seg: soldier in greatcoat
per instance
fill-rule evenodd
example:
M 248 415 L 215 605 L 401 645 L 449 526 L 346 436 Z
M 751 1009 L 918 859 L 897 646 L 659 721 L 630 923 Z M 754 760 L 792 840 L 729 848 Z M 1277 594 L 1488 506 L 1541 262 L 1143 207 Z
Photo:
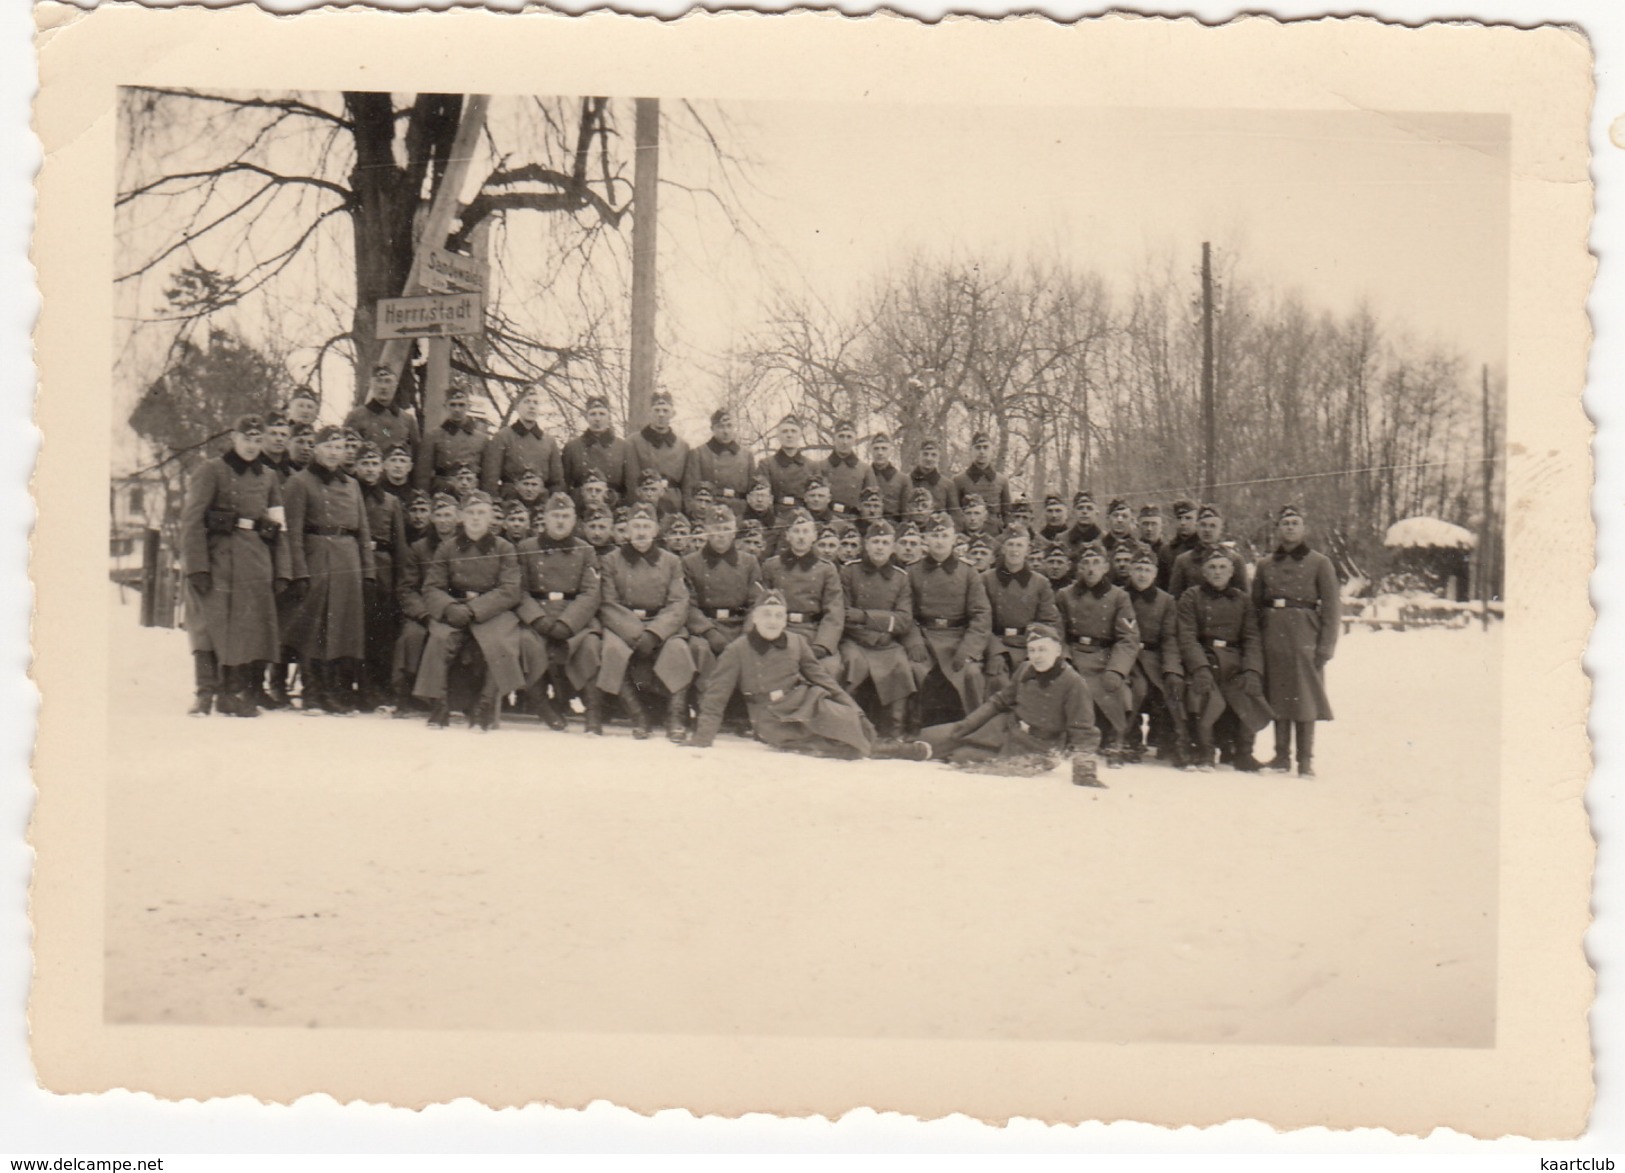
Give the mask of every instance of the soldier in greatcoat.
M 1202 583 L 1188 588 L 1178 599 L 1178 638 L 1187 680 L 1187 706 L 1196 724 L 1196 768 L 1211 771 L 1216 747 L 1239 771 L 1254 772 L 1262 767 L 1252 753 L 1254 736 L 1274 718 L 1264 696 L 1262 676 L 1264 660 L 1256 612 L 1248 595 L 1233 583 L 1234 567 L 1223 547 L 1211 546 L 1202 565 Z
M 516 544 L 524 595 L 516 612 L 522 624 L 522 660 L 527 666 L 526 700 L 531 712 L 554 731 L 566 729 L 570 701 L 576 694 L 582 698 L 586 733 L 602 735 L 602 700 L 596 684 L 601 665 L 601 628 L 598 617 L 603 599 L 598 556 L 585 540 L 575 535 L 576 511 L 572 497 L 556 491 L 543 507 L 543 531 Z
M 418 423 L 413 415 L 403 410 L 396 402 L 399 374 L 388 365 L 380 363 L 372 371 L 367 401 L 350 411 L 344 421 L 344 426 L 358 433 L 361 442 L 371 442 L 382 452 L 396 444 L 405 444 L 416 454 L 420 446 Z
M 358 456 L 355 472 L 368 518 L 368 529 L 371 536 L 375 578 L 371 585 L 364 585 L 365 623 L 365 650 L 362 681 L 357 703 L 360 711 L 371 712 L 390 700 L 394 655 L 400 629 L 401 617 L 395 571 L 406 550 L 405 515 L 400 499 L 382 486 L 383 463 L 380 451 L 366 443 Z
M 412 485 L 425 491 L 442 491 L 449 487 L 451 469 L 458 464 L 480 462 L 487 443 L 486 430 L 482 422 L 470 417 L 470 395 L 464 387 L 455 386 L 448 389 L 445 400 L 445 417 L 438 426 L 428 429 L 419 448 L 412 472 Z
M 295 422 L 291 426 L 288 453 L 288 476 L 308 466 L 313 457 L 314 439 L 315 431 L 309 423 Z
M 839 647 L 841 665 L 840 680 L 862 706 L 868 693 L 874 696 L 874 706 L 865 706 L 866 713 L 887 738 L 898 738 L 907 726 L 907 701 L 917 688 L 905 646 L 913 634 L 914 622 L 911 585 L 907 573 L 893 562 L 894 538 L 891 524 L 883 519 L 874 522 L 863 540 L 863 555 L 840 570 L 844 602 L 844 630 Z
M 664 390 L 656 390 L 650 398 L 650 422 L 628 438 L 630 457 L 630 474 L 635 484 L 645 470 L 653 469 L 659 472 L 664 485 L 660 502 L 663 514 L 685 510 L 684 478 L 687 472 L 690 452 L 689 445 L 672 431 L 671 422 L 674 415 L 674 403 L 671 394 Z
M 1076 561 L 1083 548 L 1088 545 L 1101 542 L 1105 534 L 1096 523 L 1097 506 L 1091 494 L 1086 490 L 1080 490 L 1074 495 L 1072 512 L 1074 520 L 1072 526 L 1065 537 L 1069 555 Z
M 1069 754 L 1074 756 L 1073 782 L 1082 785 L 1097 785 L 1095 754 L 1101 741 L 1088 688 L 1076 670 L 1067 662 L 1059 631 L 1048 623 L 1033 623 L 1026 632 L 1022 663 L 997 691 L 961 721 L 926 728 L 920 735 L 937 757 L 958 763 L 993 760 L 1002 757 Z
M 750 630 L 722 651 L 703 697 L 693 745 L 703 749 L 713 745 L 729 701 L 736 693 L 743 696 L 756 738 L 776 749 L 847 759 L 865 758 L 878 750 L 887 756 L 911 756 L 923 761 L 929 747 L 919 746 L 917 752 L 877 745 L 874 726 L 802 636 L 790 629 L 789 608 L 782 593 L 769 588 L 751 611 Z
M 514 418 L 485 441 L 481 449 L 466 458 L 478 460 L 480 469 L 480 487 L 493 498 L 514 494 L 519 480 L 527 470 L 534 470 L 541 476 L 545 491 L 561 488 L 566 478 L 564 455 L 554 437 L 548 434 L 540 423 L 543 402 L 541 389 L 532 385 L 525 390 L 514 406 Z
M 278 476 L 281 482 L 297 470 L 292 466 L 288 451 L 292 428 L 292 423 L 281 410 L 271 410 L 263 416 L 264 435 L 260 460 Z
M 1060 496 L 1052 493 L 1045 496 L 1043 500 L 1043 525 L 1037 530 L 1036 539 L 1046 547 L 1052 546 L 1065 541 L 1066 535 L 1072 524 L 1072 520 L 1064 501 Z
M 631 507 L 628 518 L 628 543 L 600 561 L 603 593 L 599 617 L 605 632 L 599 684 L 603 692 L 619 696 L 631 721 L 635 738 L 644 739 L 649 735 L 651 709 L 664 712 L 667 738 L 678 743 L 686 738 L 687 696 L 696 669 L 687 640 L 681 637 L 687 622 L 689 596 L 680 559 L 657 543 L 659 527 L 653 506 L 641 502 Z
M 305 712 L 354 713 L 357 687 L 366 646 L 366 581 L 375 578 L 374 551 L 367 510 L 358 482 L 342 470 L 346 442 L 342 429 L 327 426 L 317 434 L 312 464 L 289 479 L 283 490 L 290 547 L 291 590 L 297 600 L 284 641 L 300 655 Z
M 312 436 L 320 413 L 320 399 L 314 389 L 307 385 L 300 385 L 290 393 L 284 405 L 283 410 L 293 426 L 303 425 L 311 429 Z
M 882 509 L 881 514 L 896 524 L 903 519 L 910 479 L 893 462 L 894 445 L 890 437 L 886 432 L 876 432 L 869 441 L 869 466 L 874 475 L 874 483 L 882 498 Z
M 832 451 L 826 459 L 817 463 L 816 467 L 827 483 L 830 495 L 829 507 L 835 516 L 849 522 L 858 518 L 863 491 L 878 487 L 874 470 L 869 463 L 861 459 L 855 449 L 857 431 L 851 419 L 840 419 L 834 425 Z
M 732 509 L 725 505 L 713 506 L 706 520 L 703 544 L 681 559 L 689 597 L 686 632 L 696 669 L 696 689 L 692 704 L 697 707 L 707 690 L 719 655 L 744 633 L 748 611 L 763 590 L 761 565 L 756 556 L 740 547 L 737 540 L 738 521 Z
M 1286 505 L 1277 516 L 1277 550 L 1259 562 L 1253 581 L 1253 602 L 1259 613 L 1263 649 L 1265 694 L 1275 717 L 1275 753 L 1267 768 L 1284 772 L 1291 767 L 1291 741 L 1296 731 L 1298 775 L 1312 778 L 1315 722 L 1333 719 L 1324 684 L 1324 670 L 1335 651 L 1340 625 L 1340 593 L 1335 567 L 1326 555 L 1309 547 L 1305 539 L 1305 518 L 1295 506 Z
M 717 408 L 710 417 L 711 438 L 690 450 L 683 480 L 689 494 L 701 482 L 711 485 L 714 502 L 728 506 L 741 518 L 745 512 L 744 499 L 757 472 L 754 457 L 737 442 L 733 415 L 725 408 Z M 691 511 L 694 503 L 691 496 L 688 504 Z
M 837 568 L 819 556 L 815 546 L 818 535 L 816 525 L 805 510 L 798 509 L 790 515 L 780 552 L 764 563 L 762 576 L 764 588 L 779 590 L 786 600 L 791 630 L 805 639 L 832 674 L 839 671 L 837 651 L 844 626 L 844 597 Z
M 802 421 L 796 415 L 786 415 L 780 422 L 777 429 L 779 447 L 763 462 L 759 471 L 765 474 L 770 484 L 772 504 L 776 510 L 785 511 L 800 507 L 803 503 L 808 479 L 814 475 L 814 464 L 802 447 L 804 434 Z
M 1008 519 L 1008 510 L 1011 496 L 1008 478 L 991 465 L 993 447 L 991 436 L 983 430 L 973 434 L 971 444 L 972 460 L 968 467 L 953 478 L 951 490 L 953 517 L 961 529 L 970 530 L 963 513 L 964 503 L 972 493 L 984 503 L 993 532 L 997 532 Z
M 581 511 L 579 523 L 580 536 L 587 541 L 597 555 L 601 558 L 614 550 L 616 546 L 614 539 L 614 515 L 608 508 L 598 507 Z
M 408 509 L 408 544 L 397 573 L 396 594 L 401 613 L 401 626 L 392 661 L 392 689 L 397 719 L 411 716 L 417 702 L 412 693 L 427 637 L 428 612 L 423 596 L 424 577 L 428 562 L 438 544 L 455 534 L 458 528 L 458 502 L 453 495 L 442 493 L 430 498 L 420 493 L 426 507 L 427 524 L 414 533 L 412 516 L 420 508 L 416 500 Z
M 604 397 L 595 395 L 588 399 L 585 406 L 587 429 L 566 443 L 562 456 L 562 470 L 567 490 L 577 490 L 585 481 L 589 471 L 596 470 L 603 476 L 608 489 L 614 493 L 617 501 L 629 499 L 635 486 L 630 448 L 627 442 L 616 434 L 612 426 L 608 401 Z
M 1177 556 L 1171 569 L 1169 591 L 1179 600 L 1190 587 L 1200 584 L 1204 579 L 1203 566 L 1207 557 L 1215 550 L 1225 553 L 1232 563 L 1232 581 L 1237 588 L 1246 591 L 1248 587 L 1248 570 L 1245 559 L 1230 545 L 1224 543 L 1224 517 L 1216 504 L 1206 503 L 1201 506 L 1197 516 L 1197 547 L 1185 551 Z
M 988 652 L 983 664 L 989 695 L 1002 689 L 1026 659 L 1028 627 L 1034 623 L 1058 626 L 1059 616 L 1052 586 L 1044 576 L 1033 571 L 1028 565 L 1030 542 L 1029 532 L 1023 527 L 1011 525 L 1002 533 L 998 563 L 983 573 L 982 578 L 989 602 L 991 631 Z
M 496 511 L 490 495 L 477 489 L 462 502 L 459 532 L 436 547 L 426 567 L 423 594 L 428 617 L 428 636 L 413 693 L 431 704 L 430 727 L 445 728 L 454 709 L 466 710 L 470 728 L 487 732 L 499 726 L 499 698 L 521 690 L 526 683 L 517 610 L 523 598 L 521 566 L 514 546 L 495 531 Z
M 1043 573 L 1054 591 L 1058 592 L 1071 585 L 1074 580 L 1073 563 L 1065 544 L 1056 544 L 1050 546 L 1043 554 Z
M 744 511 L 741 517 L 742 530 L 747 523 L 753 523 L 760 528 L 764 546 L 764 559 L 776 555 L 783 536 L 783 519 L 789 516 L 790 509 L 779 511 L 774 503 L 771 483 L 765 475 L 758 474 L 748 488 Z
M 920 444 L 918 465 L 909 473 L 910 493 L 923 491 L 929 498 L 929 513 L 950 512 L 957 507 L 952 478 L 943 473 L 940 468 L 941 448 L 935 440 L 927 439 Z M 916 516 L 917 522 L 924 519 Z
M 1153 503 L 1147 503 L 1138 510 L 1137 531 L 1140 545 L 1150 551 L 1156 559 L 1158 568 L 1156 585 L 1167 592 L 1170 583 L 1172 567 L 1176 554 L 1171 545 L 1163 536 L 1164 519 L 1160 507 Z
M 1141 648 L 1129 681 L 1131 704 L 1126 750 L 1130 761 L 1140 761 L 1146 744 L 1156 747 L 1159 757 L 1178 765 L 1183 763 L 1190 740 L 1184 707 L 1184 669 L 1178 641 L 1176 600 L 1156 584 L 1158 565 L 1156 554 L 1142 545 L 1132 562 L 1128 592 L 1135 614 Z M 1142 741 L 1142 721 L 1149 722 Z
M 941 713 L 957 720 L 975 709 L 985 696 L 982 666 L 990 631 L 991 614 L 982 577 L 953 554 L 954 526 L 945 512 L 933 518 L 924 536 L 925 556 L 908 568 L 916 627 L 909 640 L 909 656 L 918 689 L 914 719 L 919 726 L 941 723 Z
M 258 415 L 239 416 L 232 427 L 230 447 L 221 457 L 205 462 L 189 479 L 180 522 L 182 567 L 187 577 L 187 628 L 194 659 L 196 693 L 191 715 L 206 716 L 215 705 L 226 715 L 257 717 L 256 698 L 266 665 L 277 660 L 281 647 L 276 596 L 286 591 L 290 577 L 289 548 L 285 537 L 282 486 L 278 474 L 259 460 L 265 425 Z
M 1104 734 L 1104 756 L 1109 767 L 1121 766 L 1130 699 L 1126 682 L 1138 658 L 1140 643 L 1134 609 L 1126 592 L 1109 582 L 1106 552 L 1099 544 L 1090 543 L 1080 552 L 1077 581 L 1056 596 L 1073 665 L 1087 684 Z
M 1180 499 L 1173 504 L 1171 508 L 1175 521 L 1175 533 L 1169 540 L 1169 547 L 1175 560 L 1186 551 L 1199 549 L 1202 543 L 1198 533 L 1198 523 L 1199 509 L 1195 503 L 1187 499 Z

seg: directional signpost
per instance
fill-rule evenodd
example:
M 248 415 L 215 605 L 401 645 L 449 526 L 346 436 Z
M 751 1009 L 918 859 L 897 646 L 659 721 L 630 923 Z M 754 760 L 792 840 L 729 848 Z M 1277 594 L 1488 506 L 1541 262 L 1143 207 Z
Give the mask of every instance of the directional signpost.
M 380 339 L 437 338 L 483 333 L 483 296 L 477 292 L 464 293 L 438 293 L 378 300 L 377 335 Z

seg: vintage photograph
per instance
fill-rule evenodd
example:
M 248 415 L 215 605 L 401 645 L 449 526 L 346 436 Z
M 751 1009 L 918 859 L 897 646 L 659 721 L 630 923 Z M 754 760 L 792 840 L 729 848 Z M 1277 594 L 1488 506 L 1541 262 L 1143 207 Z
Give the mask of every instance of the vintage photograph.
M 113 231 L 108 674 L 108 740 L 103 1016 L 108 1025 L 433 1029 L 1424 1048 L 1495 1047 L 1503 740 L 1521 717 L 1503 709 L 1511 134 L 1507 115 L 1461 111 L 738 99 L 611 92 L 463 93 L 135 84 L 118 87 Z

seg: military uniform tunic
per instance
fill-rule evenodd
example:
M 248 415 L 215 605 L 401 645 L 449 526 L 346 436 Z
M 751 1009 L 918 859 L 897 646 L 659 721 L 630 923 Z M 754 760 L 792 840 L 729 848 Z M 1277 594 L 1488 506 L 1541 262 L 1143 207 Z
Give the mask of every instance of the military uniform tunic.
M 1184 671 L 1177 630 L 1177 605 L 1175 599 L 1154 584 L 1143 591 L 1130 587 L 1127 591 L 1134 609 L 1141 646 L 1134 672 L 1129 679 L 1133 711 L 1139 711 L 1148 695 L 1160 694 L 1165 690 L 1164 676 L 1184 676 Z
M 570 490 L 578 489 L 590 471 L 595 470 L 603 475 L 610 489 L 622 499 L 629 497 L 636 486 L 631 474 L 631 454 L 627 442 L 616 435 L 611 428 L 600 433 L 588 431 L 567 441 L 562 456 L 562 470 L 565 483 Z
M 343 425 L 358 432 L 365 441 L 375 444 L 382 453 L 396 445 L 404 445 L 415 456 L 420 446 L 420 439 L 417 421 L 413 416 L 393 404 L 386 406 L 375 400 L 370 400 L 348 412 Z
M 838 572 L 834 564 L 821 560 L 814 549 L 799 557 L 786 548 L 763 565 L 763 587 L 778 590 L 784 594 L 789 615 L 789 629 L 807 639 L 821 657 L 832 660 L 836 653 L 845 624 L 845 602 Z
M 817 466 L 828 482 L 831 493 L 831 508 L 841 517 L 850 521 L 857 518 L 863 490 L 878 487 L 873 468 L 854 453 L 844 456 L 833 452 Z
M 713 487 L 714 503 L 728 505 L 741 519 L 745 512 L 744 499 L 756 471 L 754 457 L 736 442 L 720 443 L 714 438 L 690 450 L 683 480 L 686 506 L 692 511 L 694 504 L 692 495 L 698 483 L 707 482 Z
M 992 688 L 1002 687 L 1017 667 L 1026 662 L 1026 630 L 1031 623 L 1038 622 L 1058 627 L 1060 622 L 1054 590 L 1048 579 L 1026 567 L 1012 573 L 1001 563 L 984 572 L 982 578 L 989 599 L 991 629 L 989 647 L 984 669 Z
M 629 439 L 630 456 L 629 485 L 636 487 L 644 470 L 653 468 L 666 480 L 667 486 L 662 497 L 662 503 L 671 511 L 685 510 L 684 479 L 687 471 L 690 446 L 669 429 L 662 433 L 651 425 L 643 428 Z
M 1099 748 L 1100 735 L 1094 721 L 1094 707 L 1085 681 L 1063 656 L 1047 672 L 1038 672 L 1031 663 L 1021 663 L 1012 677 L 983 704 L 958 723 L 928 727 L 920 735 L 940 755 L 959 762 L 991 760 L 1000 757 L 1068 750 L 1087 753 Z
M 486 664 L 484 697 L 512 694 L 524 686 L 526 673 L 522 668 L 517 607 L 522 599 L 521 572 L 515 547 L 504 538 L 489 532 L 476 541 L 461 532 L 436 546 L 426 568 L 423 595 L 429 618 L 427 641 L 414 688 L 415 695 L 434 700 L 445 698 L 450 666 L 466 640 L 473 637 Z M 456 602 L 472 611 L 472 622 L 465 628 L 456 628 L 445 622 L 446 612 Z
M 870 467 L 875 476 L 875 484 L 881 493 L 884 516 L 894 522 L 900 521 L 903 517 L 911 481 L 895 465 L 889 464 L 882 465 L 870 463 Z
M 1063 621 L 1071 662 L 1085 681 L 1096 707 L 1119 733 L 1126 727 L 1129 701 L 1126 683 L 1136 664 L 1141 647 L 1133 605 L 1125 591 L 1103 578 L 1091 588 L 1080 580 L 1058 594 L 1056 600 Z M 1124 678 L 1126 686 L 1114 691 L 1108 688 L 1103 675 L 1112 670 Z
M 872 751 L 874 733 L 869 721 L 802 637 L 788 630 L 770 642 L 754 630 L 727 646 L 702 697 L 693 745 L 704 747 L 713 744 L 730 698 L 736 690 L 744 697 L 756 737 L 777 749 L 823 751 L 842 748 L 863 756 Z
M 1323 663 L 1333 657 L 1340 629 L 1340 593 L 1335 567 L 1326 555 L 1301 544 L 1291 551 L 1280 548 L 1259 562 L 1253 582 L 1253 603 L 1258 608 L 1263 648 L 1265 691 L 1277 719 L 1299 721 L 1330 720 L 1333 714 L 1324 686 Z
M 423 593 L 424 580 L 427 566 L 442 538 L 437 530 L 430 528 L 425 534 L 409 544 L 401 560 L 397 578 L 396 595 L 402 620 L 392 663 L 393 677 L 398 681 L 404 680 L 408 686 L 416 679 L 427 637 L 428 610 Z
M 259 460 L 244 462 L 233 450 L 200 466 L 189 481 L 180 523 L 182 567 L 186 574 L 208 572 L 213 580 L 210 594 L 200 597 L 188 584 L 187 625 L 192 650 L 213 652 L 219 665 L 227 667 L 278 659 L 281 642 L 273 581 L 290 578 L 289 551 L 285 534 L 279 529 L 268 542 L 252 525 L 284 504 L 279 474 Z
M 766 459 L 759 471 L 765 472 L 770 484 L 774 509 L 787 509 L 800 506 L 804 498 L 806 486 L 814 471 L 812 463 L 804 449 L 792 455 L 781 447 Z
M 1240 677 L 1245 670 L 1262 675 L 1264 661 L 1256 613 L 1247 594 L 1232 584 L 1221 592 L 1206 583 L 1188 588 L 1179 598 L 1177 608 L 1177 628 L 1180 651 L 1187 677 L 1194 679 L 1187 692 L 1190 711 L 1200 717 L 1202 724 L 1208 728 L 1224 708 L 1216 705 L 1211 710 L 1193 682 L 1200 669 L 1209 668 L 1223 701 L 1253 733 L 1267 725 L 1273 716 L 1266 704 L 1245 695 Z
M 527 470 L 532 470 L 542 478 L 547 492 L 562 488 L 565 482 L 564 460 L 556 441 L 539 426 L 516 420 L 501 429 L 485 444 L 481 461 L 481 484 L 485 491 L 494 495 L 506 492 L 518 482 Z
M 282 643 L 297 650 L 306 662 L 364 657 L 364 580 L 375 578 L 372 536 L 358 481 L 348 474 L 313 464 L 290 478 L 283 490 L 290 545 L 290 569 L 293 580 L 309 580 L 305 596 L 293 612 Z
M 983 700 L 984 681 L 980 663 L 986 651 L 991 627 L 991 611 L 982 579 L 975 570 L 952 553 L 941 563 L 927 555 L 908 568 L 916 627 L 911 639 L 917 648 L 923 644 L 927 657 L 926 663 L 911 663 L 917 684 L 923 684 L 934 666 L 953 687 L 967 714 Z
M 635 645 L 646 630 L 655 634 L 661 642 L 655 658 L 654 675 L 673 694 L 687 687 L 694 676 L 694 661 L 686 640 L 676 637 L 687 625 L 689 597 L 680 558 L 656 544 L 641 553 L 630 543 L 601 559 L 602 599 L 599 618 L 604 628 L 604 645 L 598 686 L 606 692 L 619 695 Z
M 458 464 L 468 464 L 478 470 L 487 444 L 486 430 L 479 420 L 467 418 L 459 424 L 447 419 L 428 431 L 417 454 L 411 484 L 425 491 L 435 490 L 450 491 L 452 472 Z
M 890 562 L 877 566 L 864 556 L 840 568 L 845 605 L 844 632 L 839 648 L 842 665 L 841 677 L 848 690 L 854 690 L 866 680 L 872 681 L 879 703 L 888 706 L 912 694 L 917 688 L 904 645 L 914 629 L 912 589 L 908 574 Z
M 709 633 L 718 632 L 730 643 L 742 635 L 746 618 L 761 591 L 762 567 L 755 556 L 741 551 L 735 544 L 722 554 L 707 545 L 682 557 L 682 564 L 689 595 L 686 628 L 701 690 L 707 686 L 718 655 L 712 648 Z
M 952 483 L 952 503 L 954 520 L 961 529 L 965 528 L 963 520 L 963 500 L 969 494 L 978 494 L 987 506 L 989 518 L 1000 525 L 1007 518 L 1011 497 L 1007 476 L 990 467 L 973 464 L 955 476 Z

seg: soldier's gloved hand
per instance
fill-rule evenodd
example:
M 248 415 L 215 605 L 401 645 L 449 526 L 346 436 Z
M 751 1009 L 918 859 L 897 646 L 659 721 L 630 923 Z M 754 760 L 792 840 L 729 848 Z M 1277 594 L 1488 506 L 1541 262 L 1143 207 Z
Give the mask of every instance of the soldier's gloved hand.
M 638 637 L 633 646 L 633 651 L 639 655 L 652 656 L 658 651 L 660 644 L 660 639 L 655 633 L 646 630 Z
M 908 658 L 912 663 L 921 665 L 929 663 L 930 657 L 925 647 L 917 644 L 909 644 L 906 649 Z
M 282 528 L 275 521 L 268 517 L 262 517 L 255 522 L 254 528 L 256 533 L 267 541 L 273 541 Z
M 829 658 L 834 655 L 834 651 L 818 643 L 812 643 L 811 649 L 815 656 L 819 658 Z
M 965 669 L 966 663 L 965 657 L 960 652 L 955 652 L 950 658 L 950 668 L 956 673 L 961 672 Z
M 290 594 L 293 601 L 298 604 L 303 601 L 308 591 L 310 581 L 308 577 L 300 577 L 292 580 L 290 587 Z
M 446 609 L 442 617 L 444 622 L 451 627 L 459 629 L 467 628 L 472 622 L 473 617 L 472 612 L 464 603 L 452 603 Z
M 1316 671 L 1323 671 L 1331 656 L 1320 652 L 1316 652 L 1313 657 L 1313 661 Z
M 1202 694 L 1210 693 L 1215 688 L 1215 680 L 1211 668 L 1207 666 L 1202 666 L 1193 673 L 1190 683 L 1192 691 Z
M 1171 673 L 1164 676 L 1163 680 L 1165 695 L 1177 701 L 1183 697 L 1185 684 L 1183 677 Z
M 286 595 L 290 585 L 290 580 L 285 577 L 278 577 L 274 579 L 273 586 L 275 596 L 280 598 Z
M 574 633 L 569 624 L 561 619 L 555 619 L 547 627 L 546 634 L 548 638 L 560 641 L 567 641 L 573 637 Z
M 1115 670 L 1107 669 L 1102 674 L 1102 681 L 1107 690 L 1114 693 L 1122 689 L 1124 682 L 1124 676 Z
M 212 576 L 210 572 L 203 571 L 191 573 L 188 577 L 189 583 L 194 592 L 201 596 L 207 596 L 212 589 Z
M 714 627 L 704 633 L 704 637 L 711 651 L 719 656 L 728 646 L 727 636 L 718 628 Z
M 1243 692 L 1248 696 L 1254 699 L 1263 699 L 1263 690 L 1262 679 L 1257 672 L 1250 670 L 1244 670 L 1241 674 L 1241 684 Z
M 868 622 L 868 611 L 861 609 L 849 608 L 846 613 L 846 619 L 849 626 L 867 626 Z

